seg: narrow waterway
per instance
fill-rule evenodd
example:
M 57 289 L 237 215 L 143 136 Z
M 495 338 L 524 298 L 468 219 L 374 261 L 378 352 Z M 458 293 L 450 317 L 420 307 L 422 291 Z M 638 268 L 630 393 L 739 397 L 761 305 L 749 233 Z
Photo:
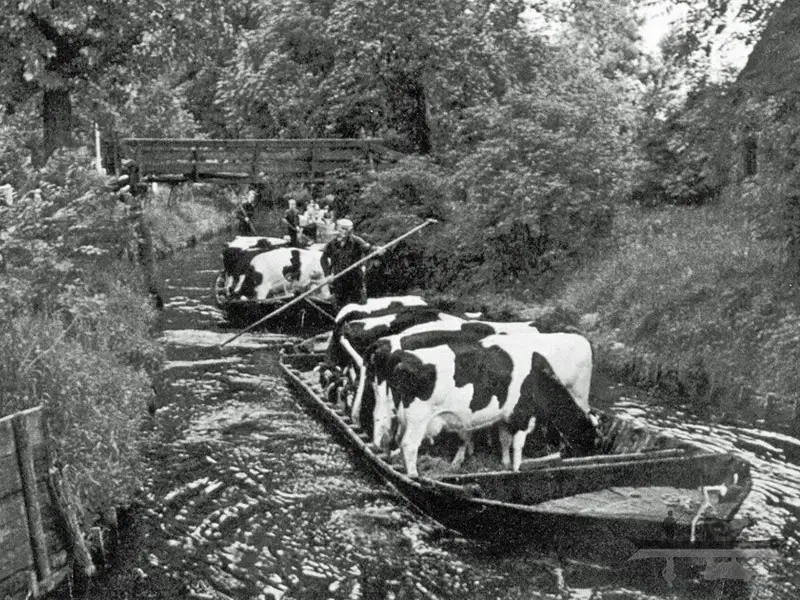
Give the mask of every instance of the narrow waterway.
M 374 599 L 476 599 L 766 598 L 793 600 L 800 597 L 799 548 L 800 542 L 800 441 L 785 434 L 751 428 L 709 427 L 672 407 L 659 409 L 639 398 L 621 397 L 609 408 L 640 416 L 685 438 L 739 453 L 752 462 L 756 486 L 741 511 L 759 520 L 747 534 L 753 538 L 777 536 L 787 540 L 787 550 L 779 557 L 740 560 L 744 569 L 736 579 L 707 579 L 705 560 L 679 559 L 671 588 L 662 574 L 663 559 L 633 561 L 614 569 L 561 560 L 557 557 L 486 546 L 448 532 L 413 511 L 378 482 L 365 474 L 321 424 L 304 411 L 287 387 L 278 368 L 277 349 L 291 338 L 266 332 L 247 334 L 222 349 L 216 346 L 234 333 L 213 306 L 211 288 L 224 240 L 218 239 L 176 256 L 161 267 L 165 276 L 163 330 L 169 361 L 160 387 L 158 412 L 147 428 L 147 476 L 143 504 L 123 531 L 119 552 L 106 574 L 85 593 L 88 598 L 167 599 L 179 598 Z

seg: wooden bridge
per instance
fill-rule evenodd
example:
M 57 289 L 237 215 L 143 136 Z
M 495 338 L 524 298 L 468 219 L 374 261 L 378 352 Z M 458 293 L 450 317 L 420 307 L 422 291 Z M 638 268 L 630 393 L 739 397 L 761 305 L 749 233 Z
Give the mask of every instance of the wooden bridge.
M 344 173 L 376 168 L 379 164 L 398 159 L 402 155 L 385 147 L 382 140 L 377 138 L 352 139 L 188 139 L 128 138 L 121 141 L 121 157 L 130 161 L 130 168 L 136 171 L 136 179 L 141 183 L 221 182 L 261 183 L 281 178 L 310 181 L 321 181 Z

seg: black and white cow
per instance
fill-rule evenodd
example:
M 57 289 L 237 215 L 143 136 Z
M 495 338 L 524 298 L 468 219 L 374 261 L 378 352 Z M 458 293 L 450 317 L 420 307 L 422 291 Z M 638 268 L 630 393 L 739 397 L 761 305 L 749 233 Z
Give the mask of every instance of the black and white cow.
M 454 340 L 442 345 L 395 352 L 387 380 L 386 393 L 376 393 L 374 413 L 374 444 L 385 450 L 391 441 L 392 421 L 396 418 L 403 433 L 400 445 L 408 476 L 417 477 L 417 451 L 424 437 L 434 438 L 443 430 L 467 433 L 500 424 L 504 466 L 519 470 L 525 440 L 538 419 L 545 420 L 559 431 L 565 443 L 577 454 L 588 453 L 594 448 L 596 433 L 595 425 L 589 414 L 588 398 L 592 372 L 592 352 L 590 343 L 581 335 L 570 333 L 535 334 L 495 334 L 480 340 Z
M 408 295 L 404 296 L 391 296 L 372 298 L 368 298 L 364 304 L 352 303 L 342 307 L 336 316 L 336 325 L 347 321 L 374 316 L 379 316 L 387 313 L 382 311 L 394 312 L 404 307 L 428 305 L 427 303 L 421 296 L 413 295 Z
M 451 343 L 460 343 L 475 342 L 495 334 L 517 334 L 538 335 L 539 333 L 533 322 L 495 322 L 474 320 L 450 319 L 411 326 L 399 333 L 378 339 L 367 351 L 367 376 L 370 386 L 364 400 L 364 407 L 367 412 L 373 412 L 375 396 L 388 394 L 387 383 L 388 375 L 399 359 L 401 350 L 413 350 Z M 473 450 L 472 437 L 468 431 L 460 432 L 463 443 L 452 462 L 454 466 L 459 466 Z
M 243 299 L 254 300 L 266 299 L 271 296 L 289 294 L 300 291 L 304 291 L 321 282 L 324 276 L 320 261 L 321 251 L 293 248 L 277 248 L 254 256 L 232 290 L 232 295 Z M 321 287 L 314 296 L 323 300 L 332 297 L 327 285 Z
M 352 303 L 345 306 L 337 313 L 327 350 L 327 359 L 320 369 L 320 384 L 327 388 L 337 368 L 340 372 L 351 360 L 348 353 L 341 343 L 344 330 L 348 323 L 361 319 L 395 314 L 401 310 L 409 307 L 428 306 L 421 296 L 389 296 L 391 297 L 370 298 L 363 304 Z
M 223 270 L 225 277 L 225 289 L 228 296 L 232 296 L 236 287 L 240 290 L 253 258 L 258 255 L 285 245 L 284 241 L 278 238 L 250 236 L 237 236 L 227 244 L 222 253 Z
M 361 425 L 361 415 L 362 399 L 367 379 L 367 352 L 379 339 L 397 334 L 406 330 L 422 324 L 451 322 L 459 325 L 465 321 L 461 318 L 441 311 L 432 307 L 424 306 L 405 306 L 394 312 L 382 315 L 348 321 L 342 327 L 339 342 L 340 350 L 329 353 L 329 359 L 337 361 L 333 366 L 344 373 L 346 383 L 350 383 L 342 392 L 348 400 L 354 398 L 352 405 L 346 400 L 345 404 L 351 409 L 351 417 L 356 425 Z

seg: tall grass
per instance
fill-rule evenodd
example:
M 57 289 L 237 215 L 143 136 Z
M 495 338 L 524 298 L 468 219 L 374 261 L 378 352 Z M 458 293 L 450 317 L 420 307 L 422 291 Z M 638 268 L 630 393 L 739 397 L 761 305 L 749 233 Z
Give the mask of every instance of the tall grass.
M 143 274 L 137 265 L 119 259 L 132 243 L 130 222 L 118 197 L 108 191 L 105 181 L 94 169 L 87 149 L 58 151 L 41 170 L 21 162 L 11 183 L 17 194 L 13 205 L 0 204 L 0 348 L 0 416 L 42 404 L 50 429 L 50 443 L 56 459 L 66 466 L 65 472 L 85 511 L 84 526 L 88 527 L 110 507 L 130 505 L 141 478 L 140 427 L 153 397 L 151 378 L 163 362 L 163 350 L 153 334 L 157 315 L 148 300 Z M 0 164 L 8 161 L 8 149 L 0 148 Z
M 171 191 L 162 189 L 145 205 L 144 215 L 152 236 L 155 251 L 162 256 L 220 232 L 231 226 L 234 221 L 233 213 L 240 199 L 233 191 L 214 191 L 203 188 L 193 189 L 189 186 L 177 187 Z
M 0 293 L 4 302 L 0 315 L 0 415 L 42 404 L 50 429 L 50 442 L 55 456 L 65 467 L 87 517 L 87 524 L 108 508 L 129 504 L 141 482 L 140 427 L 153 392 L 149 375 L 161 362 L 162 350 L 149 333 L 148 326 L 152 321 L 152 310 L 142 296 L 127 288 L 118 280 L 112 280 L 106 293 L 87 294 L 87 290 L 70 290 L 71 301 L 64 310 L 52 313 L 37 312 L 10 294 L 26 287 L 25 282 L 0 276 Z
M 616 223 L 616 247 L 601 258 L 586 265 L 568 281 L 558 299 L 581 313 L 599 313 L 598 326 L 593 335 L 600 342 L 621 344 L 679 369 L 699 371 L 722 386 L 733 388 L 743 386 L 759 394 L 779 394 L 789 402 L 800 395 L 800 379 L 792 365 L 800 364 L 800 323 L 794 293 L 782 276 L 782 245 L 765 229 L 763 200 L 746 188 L 712 206 L 655 209 L 629 208 L 620 211 Z

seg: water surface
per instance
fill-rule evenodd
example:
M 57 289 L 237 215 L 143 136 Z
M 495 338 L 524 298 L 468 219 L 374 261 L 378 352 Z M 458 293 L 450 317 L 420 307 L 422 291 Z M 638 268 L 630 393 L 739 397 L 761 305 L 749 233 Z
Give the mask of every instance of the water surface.
M 753 464 L 754 489 L 741 511 L 759 520 L 747 535 L 754 538 L 776 536 L 787 540 L 787 551 L 778 559 L 745 559 L 743 580 L 707 580 L 705 560 L 679 560 L 672 588 L 664 581 L 662 560 L 636 561 L 611 569 L 526 551 L 502 549 L 468 540 L 445 530 L 410 508 L 376 480 L 368 476 L 318 421 L 306 413 L 288 388 L 278 367 L 277 349 L 291 338 L 268 332 L 247 334 L 221 349 L 217 345 L 235 333 L 212 304 L 211 287 L 220 263 L 221 239 L 178 255 L 161 266 L 165 276 L 163 330 L 169 359 L 160 385 L 157 416 L 148 424 L 147 476 L 142 509 L 136 512 L 134 524 L 124 530 L 120 553 L 104 579 L 93 583 L 86 597 L 140 600 L 161 598 L 246 599 L 518 599 L 725 598 L 794 599 L 800 597 L 797 550 L 800 539 L 800 440 L 785 434 L 752 428 L 709 427 L 687 413 L 625 394 L 606 408 L 641 417 L 686 439 L 740 454 Z

